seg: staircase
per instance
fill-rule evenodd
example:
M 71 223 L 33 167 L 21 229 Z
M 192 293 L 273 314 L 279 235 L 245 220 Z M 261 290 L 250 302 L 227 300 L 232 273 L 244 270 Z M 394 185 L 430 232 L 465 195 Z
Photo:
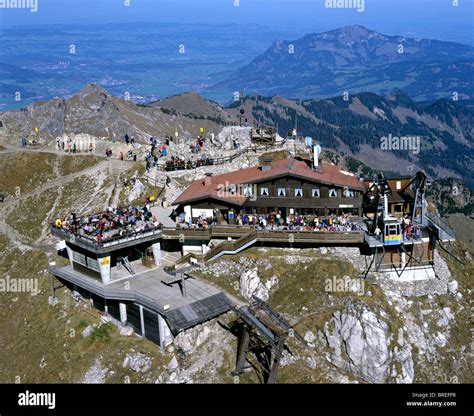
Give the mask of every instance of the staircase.
M 120 262 L 124 267 L 131 275 L 135 275 L 135 272 L 130 262 L 129 263 L 128 257 L 122 257 L 120 260 Z
M 181 253 L 179 252 L 166 252 L 162 257 L 161 262 L 163 267 L 171 267 L 178 263 L 182 258 Z
M 224 255 L 235 255 L 256 243 L 258 239 L 256 231 L 253 231 L 247 235 L 242 237 L 237 240 L 224 242 L 218 245 L 213 249 L 208 252 L 204 255 L 204 262 L 212 261 Z
M 237 240 L 231 241 L 226 241 L 219 244 L 211 250 L 204 255 L 199 254 L 189 253 L 179 259 L 176 263 L 176 265 L 181 265 L 186 263 L 193 259 L 199 262 L 209 262 L 215 260 L 220 257 L 224 255 L 235 255 L 256 243 L 258 240 L 257 233 L 254 229 L 253 231 Z

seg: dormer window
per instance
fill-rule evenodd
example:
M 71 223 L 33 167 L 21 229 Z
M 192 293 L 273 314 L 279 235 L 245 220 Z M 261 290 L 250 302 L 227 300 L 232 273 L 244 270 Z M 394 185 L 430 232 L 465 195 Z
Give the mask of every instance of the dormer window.
M 353 198 L 354 196 L 354 191 L 351 189 L 346 188 L 344 191 L 344 196 L 347 198 Z
M 332 198 L 336 198 L 337 196 L 337 190 L 334 188 L 330 188 L 329 191 L 329 197 Z
M 252 185 L 249 184 L 245 184 L 243 190 L 244 196 L 245 196 L 249 197 L 253 195 L 253 189 Z

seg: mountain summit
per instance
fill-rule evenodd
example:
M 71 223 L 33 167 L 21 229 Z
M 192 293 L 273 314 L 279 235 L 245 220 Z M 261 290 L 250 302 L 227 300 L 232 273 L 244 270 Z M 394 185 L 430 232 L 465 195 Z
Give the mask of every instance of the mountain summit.
M 465 45 L 428 39 L 416 39 L 382 34 L 359 25 L 349 26 L 318 34 L 308 34 L 295 41 L 276 41 L 261 55 L 256 58 L 249 64 L 239 68 L 228 79 L 212 88 L 216 90 L 224 88 L 234 91 L 241 91 L 248 94 L 275 95 L 298 98 L 324 97 L 339 95 L 346 91 L 350 93 L 363 92 L 373 92 L 379 94 L 386 94 L 394 88 L 400 88 L 417 100 L 436 99 L 449 96 L 456 90 L 461 98 L 471 98 L 474 94 L 473 68 L 474 48 Z

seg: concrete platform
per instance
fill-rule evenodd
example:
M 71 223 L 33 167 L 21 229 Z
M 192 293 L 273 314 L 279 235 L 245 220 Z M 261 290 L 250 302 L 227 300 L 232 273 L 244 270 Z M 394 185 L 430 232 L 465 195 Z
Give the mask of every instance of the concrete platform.
M 69 266 L 59 268 L 53 266 L 48 269 L 57 278 L 64 280 L 105 299 L 134 302 L 157 312 L 165 318 L 171 330 L 174 334 L 220 315 L 231 309 L 231 303 L 222 291 L 200 280 L 193 278 L 189 278 L 185 281 L 187 297 L 183 296 L 179 284 L 167 285 L 161 281 L 169 278 L 170 275 L 160 268 L 146 271 L 140 274 L 105 285 L 100 281 L 74 270 Z

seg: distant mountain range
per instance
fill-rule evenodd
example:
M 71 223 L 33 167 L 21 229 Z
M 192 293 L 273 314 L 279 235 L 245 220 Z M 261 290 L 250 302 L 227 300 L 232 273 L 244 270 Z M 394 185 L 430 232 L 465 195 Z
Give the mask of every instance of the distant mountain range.
M 324 147 L 339 152 L 355 156 L 369 166 L 378 170 L 408 173 L 409 166 L 424 169 L 432 178 L 451 176 L 461 177 L 473 187 L 474 183 L 472 168 L 474 161 L 474 112 L 462 103 L 444 99 L 428 104 L 415 103 L 406 94 L 398 93 L 384 98 L 372 93 L 361 93 L 349 97 L 346 102 L 342 96 L 331 99 L 290 100 L 280 97 L 246 97 L 240 102 L 232 105 L 226 110 L 234 117 L 243 108 L 249 123 L 277 126 L 281 134 L 297 126 L 300 133 L 314 138 Z M 419 153 L 409 150 L 381 150 L 382 137 L 419 137 L 420 148 Z
M 340 95 L 344 93 L 372 92 L 384 95 L 396 88 L 402 90 L 417 101 L 421 101 L 451 97 L 455 92 L 462 99 L 474 98 L 474 47 L 451 42 L 384 35 L 358 25 L 345 27 L 321 34 L 309 34 L 295 41 L 278 41 L 272 44 L 265 53 L 255 58 L 250 64 L 238 68 L 228 79 L 213 86 L 209 91 L 218 91 L 224 89 L 241 92 L 245 95 L 280 95 L 290 98 L 318 98 Z
M 181 137 L 196 137 L 202 127 L 206 133 L 219 133 L 223 127 L 238 120 L 241 110 L 245 112 L 243 119 L 250 125 L 264 124 L 278 127 L 279 134 L 283 136 L 296 125 L 300 134 L 313 137 L 325 148 L 356 158 L 374 169 L 408 174 L 416 169 L 424 169 L 433 178 L 454 177 L 463 178 L 470 188 L 474 188 L 474 179 L 472 174 L 474 134 L 474 112 L 462 103 L 444 99 L 429 103 L 416 103 L 403 93 L 382 97 L 372 93 L 362 93 L 349 96 L 346 101 L 343 97 L 321 100 L 291 100 L 277 96 L 273 97 L 249 96 L 226 107 L 222 107 L 193 93 L 184 93 L 147 105 L 138 105 L 114 96 L 95 84 L 90 84 L 67 100 L 57 99 L 34 103 L 24 109 L 0 113 L 0 120 L 4 126 L 0 130 L 0 137 L 7 141 L 18 143 L 22 134 L 28 134 L 38 127 L 41 136 L 50 142 L 64 133 L 84 133 L 110 140 L 122 140 L 126 132 L 138 141 L 144 142 L 151 136 L 161 137 L 178 131 Z M 404 137 L 419 137 L 419 151 L 396 149 L 382 150 L 381 144 L 382 137 Z

